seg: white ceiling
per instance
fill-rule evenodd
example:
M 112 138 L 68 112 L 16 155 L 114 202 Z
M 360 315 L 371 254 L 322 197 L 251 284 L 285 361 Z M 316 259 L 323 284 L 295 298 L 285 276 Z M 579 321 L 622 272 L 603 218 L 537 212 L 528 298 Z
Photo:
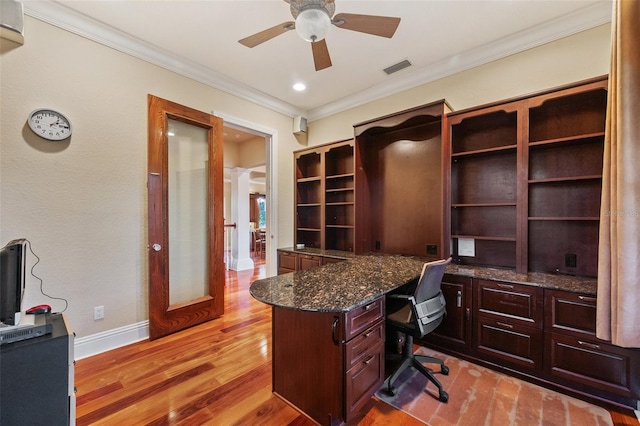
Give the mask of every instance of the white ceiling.
M 310 46 L 291 30 L 252 49 L 238 43 L 239 39 L 292 19 L 288 6 L 283 0 L 198 0 L 155 1 L 151 0 L 68 0 L 50 1 L 24 0 L 25 13 L 236 95 L 289 115 L 303 115 L 313 120 L 545 43 L 609 22 L 611 15 L 611 0 L 416 0 L 410 1 L 336 0 L 336 13 L 355 13 L 401 17 L 401 22 L 393 38 L 388 39 L 338 28 L 332 25 L 326 38 L 333 66 L 322 71 L 315 72 Z M 382 69 L 406 59 L 412 62 L 412 66 L 389 76 Z M 305 82 L 307 90 L 301 93 L 291 89 L 294 82 Z

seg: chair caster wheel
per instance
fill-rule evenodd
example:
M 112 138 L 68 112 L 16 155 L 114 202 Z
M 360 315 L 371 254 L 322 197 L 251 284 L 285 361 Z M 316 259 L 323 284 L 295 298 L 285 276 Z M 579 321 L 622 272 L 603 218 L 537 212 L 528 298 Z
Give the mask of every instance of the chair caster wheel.
M 447 366 L 443 365 L 442 364 L 441 373 L 444 375 L 448 375 L 449 373 L 449 368 Z
M 444 403 L 447 403 L 449 397 L 447 392 L 443 391 L 442 390 L 439 394 L 439 400 Z
M 395 396 L 395 388 L 394 388 L 390 386 L 389 385 L 387 392 L 390 396 Z

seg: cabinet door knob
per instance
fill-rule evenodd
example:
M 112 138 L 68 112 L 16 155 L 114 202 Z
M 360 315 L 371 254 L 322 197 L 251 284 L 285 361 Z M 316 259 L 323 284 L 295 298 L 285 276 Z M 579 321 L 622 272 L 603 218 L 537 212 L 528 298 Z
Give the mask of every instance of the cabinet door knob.
M 153 250 L 157 252 L 161 250 L 162 248 L 160 244 L 156 243 L 152 245 Z

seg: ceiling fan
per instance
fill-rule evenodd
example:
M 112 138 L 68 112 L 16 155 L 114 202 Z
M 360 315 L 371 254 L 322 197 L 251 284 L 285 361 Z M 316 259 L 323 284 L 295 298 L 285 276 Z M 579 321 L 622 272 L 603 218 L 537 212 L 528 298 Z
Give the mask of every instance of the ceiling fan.
M 400 18 L 382 16 L 342 13 L 335 15 L 335 0 L 283 0 L 290 5 L 290 10 L 295 21 L 288 21 L 239 40 L 239 43 L 252 48 L 290 30 L 295 29 L 304 40 L 311 42 L 312 51 L 316 72 L 332 65 L 326 42 L 324 38 L 332 24 L 336 27 L 369 34 L 389 38 L 393 36 L 400 22 Z

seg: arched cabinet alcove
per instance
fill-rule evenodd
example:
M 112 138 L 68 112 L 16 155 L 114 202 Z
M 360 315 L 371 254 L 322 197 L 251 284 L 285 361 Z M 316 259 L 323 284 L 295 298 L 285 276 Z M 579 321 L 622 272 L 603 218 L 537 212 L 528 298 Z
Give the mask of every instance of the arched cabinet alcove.
M 444 100 L 432 103 L 354 125 L 355 143 L 355 181 L 357 186 L 355 209 L 355 250 L 356 254 L 373 253 L 398 254 L 435 258 L 447 257 L 450 252 L 448 231 L 450 227 L 447 210 L 449 189 L 443 171 L 449 159 L 446 114 L 451 109 Z

